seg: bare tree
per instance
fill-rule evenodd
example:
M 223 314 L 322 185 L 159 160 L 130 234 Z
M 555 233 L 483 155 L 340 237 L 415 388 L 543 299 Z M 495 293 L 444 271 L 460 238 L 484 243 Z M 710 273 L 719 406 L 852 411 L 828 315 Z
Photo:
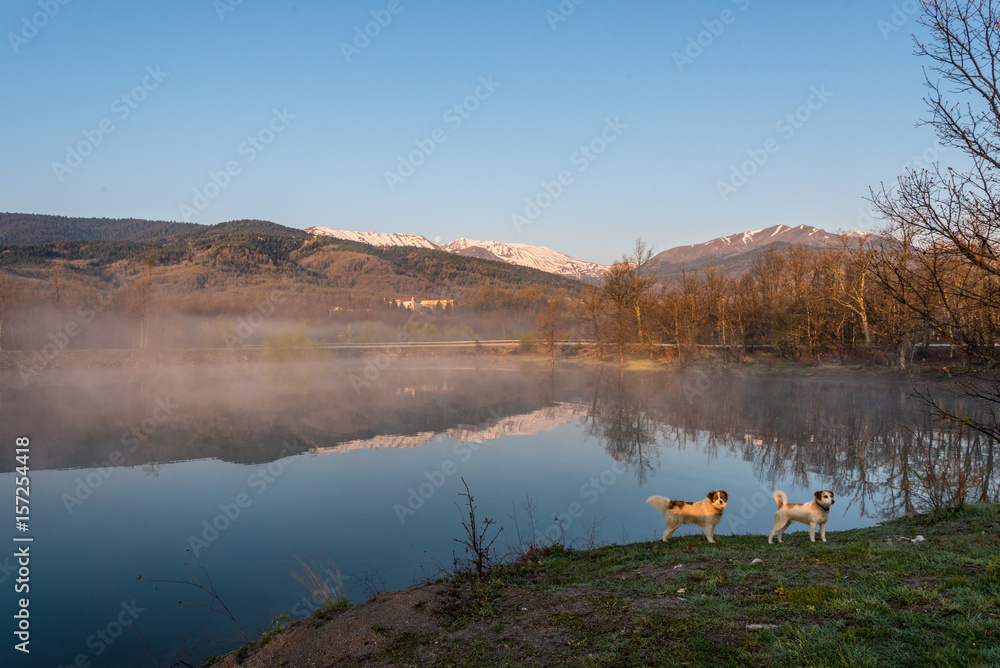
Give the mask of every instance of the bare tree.
M 655 304 L 653 269 L 653 252 L 646 247 L 646 242 L 637 238 L 631 255 L 625 255 L 604 274 L 604 295 L 614 306 L 615 313 L 612 319 L 613 336 L 623 365 L 625 364 L 625 347 L 630 341 L 635 340 L 646 345 L 652 352 L 652 340 L 649 334 L 649 312 Z M 624 331 L 629 321 L 635 332 L 634 340 Z
M 598 354 L 603 354 L 603 341 L 608 319 L 608 309 L 601 288 L 588 284 L 584 290 L 584 294 L 581 300 L 580 309 L 581 319 L 586 330 L 594 339 Z
M 731 292 L 732 282 L 718 267 L 713 261 L 703 265 L 703 283 L 706 293 L 707 307 L 713 331 L 711 335 L 715 343 L 725 348 L 730 345 Z
M 550 368 L 554 368 L 555 360 L 555 355 L 559 342 L 564 336 L 568 324 L 567 315 L 567 304 L 564 298 L 560 297 L 551 300 L 546 308 L 538 318 L 535 326 L 550 357 Z
M 682 267 L 677 282 L 676 290 L 673 296 L 673 307 L 672 311 L 677 349 L 678 360 L 683 361 L 694 353 L 695 347 L 699 341 L 699 329 L 704 316 L 703 300 L 703 284 L 696 271 L 688 271 Z
M 860 323 L 865 345 L 870 346 L 872 341 L 869 318 L 868 283 L 870 271 L 875 255 L 871 244 L 863 237 L 840 235 L 842 247 L 839 257 L 840 261 L 835 269 L 835 282 L 830 296 L 836 303 L 856 314 Z
M 942 168 L 906 171 L 892 188 L 884 186 L 871 191 L 870 200 L 887 225 L 873 275 L 892 300 L 929 329 L 930 333 L 955 345 L 978 367 L 976 377 L 962 381 L 966 391 L 995 408 L 1000 404 L 1000 387 L 996 373 L 1000 365 L 997 343 L 1000 338 L 1000 265 L 997 254 L 1000 237 L 1000 72 L 1000 8 L 995 0 L 922 0 L 919 23 L 928 29 L 931 38 L 925 42 L 915 37 L 915 54 L 931 62 L 925 71 L 926 103 L 931 115 L 921 123 L 933 127 L 943 145 L 959 150 L 964 169 Z M 1000 436 L 993 409 L 991 419 L 971 426 L 995 438 Z M 900 363 L 904 363 L 904 346 L 900 346 Z M 937 405 L 943 415 L 950 415 L 946 408 Z
M 634 321 L 638 341 L 645 344 L 651 349 L 651 339 L 649 333 L 648 311 L 652 308 L 654 298 L 652 292 L 655 281 L 653 275 L 652 252 L 641 238 L 637 238 L 632 253 L 624 256 L 618 264 L 619 274 L 615 277 L 618 282 L 616 297 L 634 313 Z
M 611 314 L 609 324 L 609 336 L 618 354 L 621 367 L 624 367 L 625 352 L 629 344 L 636 340 L 635 312 L 632 308 L 633 300 L 631 295 L 632 287 L 631 280 L 632 272 L 626 262 L 615 262 L 604 275 L 603 293 L 610 306 Z

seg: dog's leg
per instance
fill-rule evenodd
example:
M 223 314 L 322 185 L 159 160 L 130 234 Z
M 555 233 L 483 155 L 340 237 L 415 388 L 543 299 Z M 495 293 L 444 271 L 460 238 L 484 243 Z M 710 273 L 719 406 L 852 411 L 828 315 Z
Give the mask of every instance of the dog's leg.
M 705 534 L 709 543 L 714 543 L 714 525 L 708 525 L 704 527 Z
M 776 522 L 774 527 L 769 534 L 768 539 L 768 544 L 773 544 L 772 541 L 773 537 L 778 530 L 780 526 L 780 522 Z M 779 536 L 779 543 L 780 541 L 780 534 Z
M 783 535 L 784 531 L 788 529 L 792 525 L 792 520 L 788 520 L 778 531 L 778 542 L 783 544 Z
M 815 531 L 817 526 L 817 522 L 811 521 L 809 523 L 809 528 L 810 538 L 811 542 L 815 542 Z
M 826 542 L 825 532 L 826 522 L 822 522 L 824 523 L 820 524 L 821 536 L 822 542 Z
M 671 517 L 667 518 L 667 522 L 666 524 L 667 528 L 663 536 L 663 540 L 665 541 L 672 537 L 673 533 L 684 523 L 675 520 L 674 522 L 669 521 L 676 518 Z

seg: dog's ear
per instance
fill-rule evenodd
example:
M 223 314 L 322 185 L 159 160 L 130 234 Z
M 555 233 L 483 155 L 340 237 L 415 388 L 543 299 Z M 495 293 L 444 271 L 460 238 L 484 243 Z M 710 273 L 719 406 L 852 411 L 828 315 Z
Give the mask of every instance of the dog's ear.
M 822 490 L 814 492 L 814 496 L 818 501 L 822 496 L 824 490 Z
M 719 492 L 724 501 L 728 501 L 728 494 L 727 492 L 723 490 L 719 490 Z

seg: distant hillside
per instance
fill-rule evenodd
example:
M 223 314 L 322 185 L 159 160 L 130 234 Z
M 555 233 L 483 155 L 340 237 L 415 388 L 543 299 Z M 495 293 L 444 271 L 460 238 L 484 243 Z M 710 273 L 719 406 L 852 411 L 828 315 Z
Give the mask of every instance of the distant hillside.
M 15 213 L 0 213 L 0 244 L 13 245 L 30 245 L 72 240 L 99 241 L 128 241 L 143 242 L 172 237 L 178 238 L 199 232 L 209 226 L 197 224 L 133 219 L 85 218 Z
M 414 247 L 440 250 L 464 256 L 490 260 L 532 268 L 570 278 L 595 283 L 601 281 L 608 267 L 594 263 L 579 260 L 568 255 L 548 248 L 520 243 L 505 243 L 493 241 L 480 241 L 463 238 L 441 245 L 434 243 L 420 235 L 399 233 L 361 232 L 320 227 L 310 227 L 306 231 L 312 234 L 360 242 L 382 247 Z
M 502 243 L 494 241 L 480 241 L 462 238 L 441 246 L 442 250 L 470 257 L 476 257 L 533 267 L 561 275 L 598 284 L 609 267 L 598 264 L 579 260 L 563 253 L 543 247 L 517 243 Z
M 466 257 L 438 250 L 414 246 L 373 246 L 369 244 L 332 237 L 316 237 L 304 247 L 301 265 L 324 273 L 331 281 L 341 285 L 348 282 L 360 281 L 365 284 L 379 286 L 379 293 L 391 296 L 410 296 L 414 294 L 440 293 L 455 288 L 489 286 L 519 289 L 534 285 L 563 290 L 575 295 L 582 290 L 583 284 L 575 280 L 533 268 L 473 257 Z M 349 274 L 342 272 L 344 260 L 348 262 Z
M 812 248 L 837 248 L 841 246 L 840 238 L 836 235 L 815 227 L 804 225 L 793 227 L 778 225 L 767 228 L 718 238 L 701 244 L 677 247 L 661 252 L 652 259 L 658 275 L 666 277 L 678 274 L 683 267 L 689 270 L 697 269 L 710 261 L 715 262 L 720 269 L 729 275 L 739 275 L 748 269 L 755 257 L 770 248 L 801 246 Z M 847 233 L 852 236 L 865 235 L 856 231 Z
M 22 243 L 0 242 L 0 267 L 42 280 L 48 271 L 58 269 L 62 275 L 97 278 L 128 267 L 130 272 L 151 266 L 157 290 L 164 294 L 216 304 L 218 295 L 244 284 L 262 288 L 279 282 L 304 294 L 314 292 L 331 305 L 369 306 L 383 298 L 421 296 L 458 296 L 469 290 L 486 286 L 514 290 L 536 286 L 573 295 L 583 290 L 580 282 L 536 269 L 413 246 L 379 246 L 331 237 L 317 237 L 301 230 L 259 220 L 232 221 L 213 225 L 195 225 L 131 220 L 75 219 L 7 213 L 0 234 L 7 233 Z M 57 235 L 59 239 L 26 243 L 30 239 L 45 239 Z

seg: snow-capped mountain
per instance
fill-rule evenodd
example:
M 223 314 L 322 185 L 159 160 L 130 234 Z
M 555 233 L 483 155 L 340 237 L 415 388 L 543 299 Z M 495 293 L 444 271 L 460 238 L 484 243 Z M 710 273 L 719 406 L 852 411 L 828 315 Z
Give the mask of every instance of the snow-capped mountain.
M 589 407 L 587 404 L 572 402 L 560 402 L 552 406 L 545 407 L 525 414 L 510 416 L 478 426 L 458 426 L 439 433 L 433 432 L 422 432 L 412 435 L 382 435 L 371 438 L 340 443 L 329 447 L 314 447 L 309 450 L 314 454 L 330 454 L 362 449 L 395 448 L 413 448 L 420 447 L 441 435 L 458 441 L 480 444 L 503 437 L 536 435 L 575 421 L 586 415 Z
M 654 256 L 653 263 L 661 277 L 676 276 L 682 268 L 693 270 L 710 261 L 715 262 L 718 268 L 729 275 L 739 275 L 749 269 L 754 258 L 771 246 L 780 247 L 801 246 L 812 248 L 838 248 L 843 243 L 837 235 L 809 225 L 788 226 L 777 225 L 767 228 L 721 237 L 701 244 L 675 247 Z M 853 231 L 846 234 L 851 237 L 868 237 L 865 232 Z
M 420 235 L 394 233 L 390 234 L 375 232 L 360 232 L 345 230 L 339 230 L 322 227 L 311 227 L 305 230 L 309 234 L 324 236 L 329 236 L 376 246 L 408 246 L 435 249 L 439 249 L 438 245 Z
M 444 244 L 437 244 L 420 235 L 338 230 L 322 227 L 311 227 L 305 231 L 315 235 L 325 235 L 380 246 L 410 246 L 444 251 L 464 256 L 497 261 L 523 266 L 592 283 L 599 283 L 609 267 L 580 260 L 548 248 L 524 244 L 474 240 L 463 238 Z M 738 275 L 747 269 L 755 256 L 770 246 L 804 246 L 814 248 L 832 248 L 841 246 L 841 239 L 836 235 L 815 227 L 803 224 L 793 227 L 782 225 L 721 237 L 701 244 L 675 247 L 660 253 L 652 259 L 658 273 L 665 277 L 677 274 L 682 266 L 692 270 L 713 258 L 724 272 Z M 866 237 L 866 233 L 854 231 L 847 236 Z
M 441 246 L 442 250 L 465 256 L 476 257 L 536 268 L 548 272 L 590 282 L 599 281 L 609 267 L 594 263 L 578 260 L 568 255 L 547 248 L 518 243 L 502 243 L 494 241 L 481 241 L 462 238 Z
M 410 234 L 390 234 L 375 232 L 359 232 L 318 227 L 311 227 L 305 231 L 311 234 L 334 237 L 379 246 L 407 246 L 434 249 L 464 256 L 497 261 L 528 267 L 551 273 L 589 282 L 598 282 L 607 270 L 606 266 L 579 260 L 565 254 L 543 247 L 517 243 L 502 243 L 494 241 L 481 241 L 462 238 L 440 246 L 422 236 Z
M 794 227 L 776 225 L 771 227 L 718 238 L 701 244 L 676 247 L 662 252 L 653 259 L 658 262 L 665 262 L 676 265 L 696 261 L 706 257 L 723 258 L 761 249 L 772 244 L 797 245 L 812 247 L 828 247 L 839 246 L 840 242 L 836 235 L 815 227 L 802 224 Z M 848 233 L 853 236 L 865 236 L 865 232 L 855 232 Z

